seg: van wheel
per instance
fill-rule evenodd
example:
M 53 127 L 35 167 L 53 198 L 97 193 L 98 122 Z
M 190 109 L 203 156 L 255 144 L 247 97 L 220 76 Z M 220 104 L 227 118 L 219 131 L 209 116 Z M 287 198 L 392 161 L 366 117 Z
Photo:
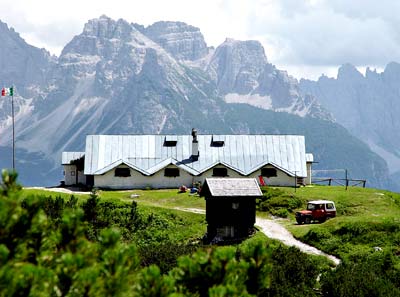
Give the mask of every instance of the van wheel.
M 305 224 L 310 224 L 311 222 L 311 218 L 310 217 L 306 217 L 305 220 Z

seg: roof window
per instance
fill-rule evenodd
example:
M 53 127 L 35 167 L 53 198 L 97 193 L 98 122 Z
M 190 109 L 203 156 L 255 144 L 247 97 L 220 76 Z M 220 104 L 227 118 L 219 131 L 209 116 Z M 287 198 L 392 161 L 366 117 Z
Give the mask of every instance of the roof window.
M 175 135 L 169 135 L 171 136 L 166 136 L 164 140 L 164 146 L 167 147 L 175 147 L 177 144 L 177 136 Z
M 224 145 L 224 136 L 220 135 L 214 135 L 212 136 L 211 145 L 213 147 L 223 147 Z

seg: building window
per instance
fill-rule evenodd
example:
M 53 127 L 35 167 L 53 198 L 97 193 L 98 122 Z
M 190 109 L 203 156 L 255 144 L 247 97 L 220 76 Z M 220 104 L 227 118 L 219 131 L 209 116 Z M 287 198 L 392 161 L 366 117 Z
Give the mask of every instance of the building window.
M 214 141 L 214 139 L 211 143 L 211 146 L 214 147 L 223 147 L 224 145 L 224 141 Z
M 116 168 L 115 171 L 115 176 L 118 177 L 127 177 L 131 176 L 130 171 L 130 169 L 128 168 Z
M 223 147 L 224 145 L 224 136 L 220 135 L 214 135 L 212 136 L 211 145 L 213 147 Z
M 178 137 L 177 135 L 168 135 L 166 136 L 165 136 L 164 140 L 164 144 L 162 144 L 166 147 L 176 147 L 177 143 Z
M 234 226 L 224 226 L 220 228 L 217 228 L 217 236 L 226 237 L 224 238 L 234 237 L 235 235 L 235 230 Z
M 177 168 L 166 168 L 164 172 L 164 176 L 169 177 L 176 177 L 180 175 L 179 169 Z
M 296 178 L 297 180 L 297 184 L 304 185 L 304 178 L 302 177 L 298 177 Z
M 277 175 L 277 170 L 274 168 L 262 168 L 261 171 L 261 175 L 268 178 L 271 177 L 276 177 Z
M 75 171 L 72 171 L 70 172 L 71 176 L 75 176 Z
M 237 210 L 239 207 L 239 203 L 238 202 L 234 202 L 233 204 L 232 202 L 232 209 Z
M 228 176 L 227 172 L 227 168 L 213 168 L 213 176 L 218 177 L 224 177 Z
M 165 140 L 164 142 L 164 146 L 167 147 L 176 147 L 177 143 L 177 141 L 173 140 Z

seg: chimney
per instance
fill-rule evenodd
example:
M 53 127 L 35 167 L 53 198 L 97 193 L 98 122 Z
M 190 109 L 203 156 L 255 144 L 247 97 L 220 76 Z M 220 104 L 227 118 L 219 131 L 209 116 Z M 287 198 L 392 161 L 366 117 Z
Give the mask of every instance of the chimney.
M 197 136 L 197 130 L 193 128 L 191 133 L 193 138 L 192 143 L 192 154 L 191 156 L 192 160 L 197 161 L 199 156 L 199 152 Z

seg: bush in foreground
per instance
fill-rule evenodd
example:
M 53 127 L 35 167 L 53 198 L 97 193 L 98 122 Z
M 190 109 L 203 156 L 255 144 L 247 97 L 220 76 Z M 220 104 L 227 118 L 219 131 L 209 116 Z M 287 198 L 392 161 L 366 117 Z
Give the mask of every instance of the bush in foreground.
M 163 257 L 175 248 L 174 258 L 178 256 L 180 250 L 173 246 L 168 247 L 159 242 L 164 250 L 158 251 L 154 241 L 146 241 L 148 249 L 140 251 L 145 245 L 137 245 L 147 238 L 142 235 L 137 236 L 143 226 L 149 226 L 151 231 L 168 227 L 170 223 L 164 218 L 152 214 L 151 219 L 141 216 L 133 203 L 127 210 L 115 204 L 102 204 L 94 194 L 80 207 L 74 197 L 64 201 L 42 197 L 31 196 L 21 201 L 18 192 L 20 188 L 16 183 L 16 175 L 3 173 L 2 191 L 0 195 L 0 296 L 294 296 L 314 296 L 313 289 L 318 269 L 307 256 L 292 248 L 276 247 L 267 246 L 264 241 L 253 242 L 240 247 L 229 247 L 209 248 L 195 252 L 191 255 L 180 257 L 175 266 L 173 259 L 149 266 L 152 262 L 145 259 L 155 259 L 145 253 L 161 252 L 154 258 Z M 184 252 L 193 252 L 183 247 Z

